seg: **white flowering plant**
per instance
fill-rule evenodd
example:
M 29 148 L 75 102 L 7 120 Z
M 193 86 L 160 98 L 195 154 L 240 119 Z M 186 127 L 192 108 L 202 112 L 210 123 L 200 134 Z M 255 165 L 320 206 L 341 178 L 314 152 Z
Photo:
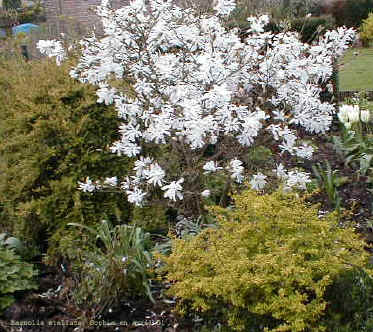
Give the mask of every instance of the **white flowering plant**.
M 363 92 L 351 98 L 346 99 L 342 105 L 340 105 L 338 114 L 337 114 L 339 122 L 342 124 L 342 131 L 340 135 L 333 137 L 334 146 L 336 150 L 344 160 L 346 166 L 350 166 L 358 171 L 357 174 L 363 176 L 372 174 L 373 161 L 373 135 L 371 119 L 371 107 Z
M 355 37 L 355 30 L 342 27 L 325 33 L 316 45 L 303 44 L 296 33 L 286 32 L 275 34 L 263 30 L 269 19 L 267 15 L 247 18 L 250 24 L 249 37 L 242 41 L 236 29 L 227 30 L 222 23 L 235 8 L 235 0 L 216 0 L 214 14 L 198 14 L 192 9 L 182 9 L 169 0 L 132 0 L 128 6 L 113 11 L 108 0 L 103 0 L 97 11 L 102 20 L 104 37 L 99 38 L 94 34 L 81 41 L 82 54 L 79 62 L 70 75 L 82 82 L 97 85 L 98 103 L 114 104 L 122 123 L 119 129 L 121 138 L 110 147 L 112 153 L 135 158 L 133 174 L 122 180 L 93 182 L 88 178 L 79 188 L 89 192 L 114 185 L 125 192 L 129 201 L 139 206 L 154 198 L 165 198 L 177 208 L 201 214 L 201 202 L 208 194 L 207 177 L 216 174 L 224 175 L 227 189 L 234 183 L 241 185 L 247 180 L 254 189 L 263 190 L 269 178 L 278 174 L 250 174 L 244 157 L 252 146 L 263 140 L 272 142 L 273 150 L 288 158 L 312 158 L 313 148 L 300 139 L 299 129 L 311 135 L 323 134 L 328 131 L 334 112 L 334 105 L 320 100 L 321 86 L 331 78 L 333 61 L 343 53 Z M 308 174 L 298 173 L 282 177 L 288 187 L 295 186 L 304 187 Z M 132 91 L 120 89 L 116 83 L 125 79 L 132 83 Z M 245 103 L 240 102 L 242 96 L 246 96 Z M 43 44 L 40 40 L 39 47 L 43 51 Z M 56 52 L 62 55 L 57 44 Z

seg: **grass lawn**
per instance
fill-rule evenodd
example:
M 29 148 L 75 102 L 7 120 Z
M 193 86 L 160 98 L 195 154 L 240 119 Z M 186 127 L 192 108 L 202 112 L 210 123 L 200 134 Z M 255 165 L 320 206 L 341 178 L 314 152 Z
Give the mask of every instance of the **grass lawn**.
M 339 87 L 340 91 L 354 91 L 373 90 L 373 47 L 368 48 L 359 48 L 349 49 L 341 60 L 339 64 Z M 359 55 L 354 55 L 357 51 Z

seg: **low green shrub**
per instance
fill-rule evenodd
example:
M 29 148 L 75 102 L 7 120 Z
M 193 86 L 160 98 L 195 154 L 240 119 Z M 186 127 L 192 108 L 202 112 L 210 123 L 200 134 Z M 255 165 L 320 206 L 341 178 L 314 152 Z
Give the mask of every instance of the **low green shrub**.
M 145 233 L 141 228 L 135 226 L 123 225 L 118 225 L 114 228 L 108 221 L 102 221 L 98 227 L 94 228 L 72 223 L 71 226 L 82 228 L 88 237 L 87 250 L 81 250 L 80 259 L 75 266 L 75 273 L 77 276 L 78 283 L 73 290 L 73 297 L 78 305 L 86 307 L 96 316 L 125 299 L 142 296 L 154 301 L 152 296 L 151 285 L 152 271 L 151 273 L 152 261 L 150 251 L 152 244 L 149 233 Z
M 339 228 L 334 213 L 319 220 L 317 208 L 309 206 L 295 196 L 277 192 L 270 195 L 259 196 L 250 190 L 234 197 L 235 207 L 226 209 L 215 207 L 211 209 L 219 223 L 219 228 L 207 228 L 193 238 L 173 240 L 171 256 L 159 256 L 165 264 L 166 278 L 171 284 L 169 294 L 178 298 L 179 302 L 178 309 L 181 313 L 196 311 L 210 321 L 217 320 L 236 331 L 325 331 L 326 325 L 321 321 L 328 304 L 325 293 L 327 288 L 344 273 L 352 269 L 351 265 L 362 268 L 368 260 L 368 253 L 364 251 L 364 242 L 350 229 Z
M 24 262 L 19 255 L 15 253 L 15 251 L 4 246 L 0 245 L 0 313 L 14 302 L 15 298 L 14 296 L 17 291 L 21 291 L 33 289 L 37 289 L 38 288 L 34 278 L 37 274 L 32 264 Z
M 131 207 L 121 193 L 99 193 L 92 195 L 78 191 L 78 181 L 83 181 L 87 175 L 98 178 L 121 174 L 126 175 L 131 163 L 129 159 L 112 154 L 108 148 L 118 137 L 119 120 L 113 107 L 109 107 L 96 103 L 97 97 L 93 88 L 79 83 L 70 78 L 68 74 L 71 63 L 67 63 L 59 67 L 53 61 L 27 62 L 11 59 L 0 63 L 0 136 L 0 198 L 3 229 L 21 239 L 27 246 L 36 248 L 40 252 L 47 250 L 51 259 L 74 254 L 69 242 L 73 239 L 78 241 L 81 234 L 66 229 L 66 223 L 75 222 L 88 225 L 94 225 L 106 218 L 115 223 L 128 221 L 131 214 Z M 82 238 L 80 244 L 85 245 Z
M 332 332 L 336 331 L 343 332 L 360 332 L 373 330 L 373 279 L 362 269 L 354 268 L 340 275 L 336 281 L 326 289 L 325 296 L 329 303 L 327 307 L 325 318 L 323 319 L 328 327 L 328 331 Z

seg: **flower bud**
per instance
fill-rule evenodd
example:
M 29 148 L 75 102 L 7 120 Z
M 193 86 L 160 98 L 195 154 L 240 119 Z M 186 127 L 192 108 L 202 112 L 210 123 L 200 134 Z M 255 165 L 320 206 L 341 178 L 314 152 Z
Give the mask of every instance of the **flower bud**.
M 370 121 L 370 111 L 368 110 L 361 110 L 360 117 L 362 122 L 367 123 Z

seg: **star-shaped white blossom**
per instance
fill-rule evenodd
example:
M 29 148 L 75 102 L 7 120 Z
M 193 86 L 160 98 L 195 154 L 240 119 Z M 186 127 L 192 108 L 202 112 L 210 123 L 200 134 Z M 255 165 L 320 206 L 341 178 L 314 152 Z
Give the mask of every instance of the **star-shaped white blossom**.
M 250 185 L 253 190 L 255 190 L 259 191 L 263 189 L 267 183 L 266 178 L 268 177 L 259 172 L 258 174 L 254 175 L 253 176 L 252 180 L 250 181 Z
M 163 178 L 165 177 L 165 171 L 157 164 L 159 163 L 155 163 L 150 165 L 149 169 L 144 171 L 145 176 L 147 179 L 147 183 L 151 184 L 155 186 L 158 185 L 158 186 L 162 186 L 163 182 Z
M 79 186 L 79 190 L 82 190 L 84 192 L 91 192 L 95 191 L 97 186 L 95 185 L 89 177 L 87 177 L 85 182 L 78 182 Z
M 128 199 L 129 202 L 134 204 L 137 206 L 141 206 L 145 196 L 146 196 L 146 193 L 144 192 L 139 188 L 136 187 L 132 190 L 128 190 L 126 191 Z
M 209 197 L 211 193 L 210 190 L 207 189 L 203 191 L 202 190 L 201 195 L 202 197 L 207 198 Z
M 181 200 L 182 199 L 183 199 L 182 189 L 183 189 L 181 185 L 184 181 L 184 178 L 182 178 L 177 181 L 174 181 L 172 182 L 168 185 L 162 187 L 162 190 L 165 191 L 164 196 L 166 198 L 168 198 L 174 201 L 176 201 L 177 198 Z
M 242 183 L 242 182 L 244 179 L 243 173 L 244 169 L 242 161 L 241 161 L 237 159 L 233 159 L 235 160 L 231 160 L 228 167 L 231 173 L 232 173 L 231 178 L 235 180 L 238 183 Z
M 218 166 L 216 161 L 208 161 L 203 167 L 203 169 L 206 171 L 203 173 L 207 174 L 216 172 L 224 168 Z
M 113 187 L 117 186 L 118 182 L 118 180 L 116 176 L 113 177 L 109 178 L 107 178 L 105 179 L 104 184 L 110 186 L 115 186 Z

